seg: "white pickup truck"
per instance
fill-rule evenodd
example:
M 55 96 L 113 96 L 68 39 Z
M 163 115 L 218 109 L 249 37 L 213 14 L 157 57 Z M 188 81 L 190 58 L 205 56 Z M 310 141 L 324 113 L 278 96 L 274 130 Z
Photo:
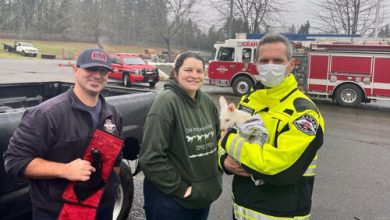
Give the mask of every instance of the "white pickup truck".
M 31 43 L 25 42 L 19 42 L 15 41 L 13 46 L 6 44 L 4 44 L 4 50 L 8 51 L 9 52 L 16 52 L 20 53 L 24 56 L 31 56 L 36 57 L 38 54 L 38 49 L 34 47 L 33 46 Z
M 38 53 L 38 49 L 34 47 L 33 46 L 31 43 L 23 42 L 17 42 L 16 47 L 16 51 L 20 53 L 24 56 L 26 56 L 30 55 L 36 57 Z

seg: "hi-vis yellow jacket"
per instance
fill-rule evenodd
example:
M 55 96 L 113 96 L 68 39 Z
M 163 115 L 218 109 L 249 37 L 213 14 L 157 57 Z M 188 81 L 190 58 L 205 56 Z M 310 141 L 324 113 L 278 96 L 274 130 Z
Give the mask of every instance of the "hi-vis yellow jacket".
M 291 73 L 281 84 L 276 87 L 266 89 L 262 88 L 253 90 L 248 96 L 243 96 L 238 108 L 253 114 L 260 114 L 268 131 L 269 135 L 267 142 L 262 147 L 258 144 L 249 142 L 243 138 L 233 129 L 228 130 L 220 143 L 219 154 L 220 158 L 219 163 L 224 170 L 223 162 L 227 154 L 231 156 L 253 176 L 249 177 L 235 176 L 233 181 L 234 211 L 235 219 L 276 219 L 308 219 L 310 215 L 311 201 L 317 158 L 316 153 L 323 143 L 324 131 L 324 120 L 315 104 L 297 88 L 297 82 Z

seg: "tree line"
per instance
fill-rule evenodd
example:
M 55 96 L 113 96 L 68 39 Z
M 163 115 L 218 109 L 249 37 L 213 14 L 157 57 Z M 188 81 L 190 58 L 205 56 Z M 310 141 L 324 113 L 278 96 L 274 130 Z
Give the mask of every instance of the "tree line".
M 214 26 L 210 27 L 208 31 L 203 31 L 191 18 L 196 0 L 112 0 L 108 1 L 100 0 L 1 0 L 0 5 L 0 32 L 16 33 L 19 38 L 42 40 L 81 41 L 95 42 L 101 47 L 107 44 L 142 44 L 147 45 L 183 47 L 192 49 L 207 50 L 217 41 L 225 38 L 223 30 Z
M 287 33 L 309 33 L 309 29 L 327 33 L 373 35 L 374 25 L 377 21 L 383 24 L 385 12 L 384 8 L 377 16 L 375 9 L 384 0 L 320 0 L 310 3 L 310 10 L 314 13 L 311 20 L 299 26 L 298 31 L 295 25 L 283 28 L 283 13 L 289 13 L 291 1 L 285 0 L 146 0 L 112 0 L 108 1 L 100 0 L 1 0 L 0 5 L 0 32 L 14 33 L 18 38 L 43 40 L 80 41 L 96 42 L 98 46 L 103 47 L 108 44 L 136 44 L 166 47 L 169 52 L 172 47 L 210 51 L 214 43 L 235 36 L 228 36 L 229 33 L 268 32 L 274 30 Z M 200 10 L 208 10 L 211 6 L 215 12 L 214 24 L 206 28 L 201 28 L 194 18 L 199 14 Z M 387 36 L 389 28 L 385 25 L 380 30 L 381 36 Z M 195 9 L 200 5 L 206 1 L 208 5 Z

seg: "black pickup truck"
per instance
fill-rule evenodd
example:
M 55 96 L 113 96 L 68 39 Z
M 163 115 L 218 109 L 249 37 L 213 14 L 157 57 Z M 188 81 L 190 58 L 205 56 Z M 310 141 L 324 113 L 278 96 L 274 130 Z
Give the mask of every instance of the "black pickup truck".
M 41 82 L 37 83 L 24 83 L 0 84 L 0 185 L 0 219 L 31 219 L 31 204 L 29 196 L 29 182 L 18 183 L 5 172 L 4 168 L 3 153 L 6 149 L 10 138 L 20 122 L 25 109 L 37 105 L 42 102 L 68 90 L 74 84 L 62 82 Z M 121 180 L 121 184 L 118 191 L 113 215 L 115 219 L 127 219 L 132 203 L 134 190 L 133 185 L 133 175 L 129 161 L 133 161 L 137 159 L 139 147 L 142 137 L 142 130 L 145 120 L 148 107 L 155 97 L 157 93 L 121 87 L 107 86 L 102 93 L 107 99 L 106 100 L 117 108 L 121 113 L 123 117 L 123 132 L 125 139 L 125 145 L 123 149 L 123 160 L 120 173 Z

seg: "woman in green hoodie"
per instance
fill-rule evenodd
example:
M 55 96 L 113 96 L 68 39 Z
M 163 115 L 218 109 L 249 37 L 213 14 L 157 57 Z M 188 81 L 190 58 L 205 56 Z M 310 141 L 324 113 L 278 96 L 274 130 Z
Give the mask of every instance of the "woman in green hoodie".
M 219 118 L 217 108 L 210 97 L 200 90 L 204 80 L 205 63 L 198 54 L 190 52 L 184 52 L 176 60 L 174 70 L 170 80 L 164 85 L 164 89 L 152 104 L 146 120 L 140 154 L 140 164 L 145 176 L 144 184 L 145 212 L 148 220 L 192 220 L 206 220 L 209 214 L 210 204 L 218 198 L 222 191 L 221 173 L 217 164 L 217 142 L 219 138 Z

